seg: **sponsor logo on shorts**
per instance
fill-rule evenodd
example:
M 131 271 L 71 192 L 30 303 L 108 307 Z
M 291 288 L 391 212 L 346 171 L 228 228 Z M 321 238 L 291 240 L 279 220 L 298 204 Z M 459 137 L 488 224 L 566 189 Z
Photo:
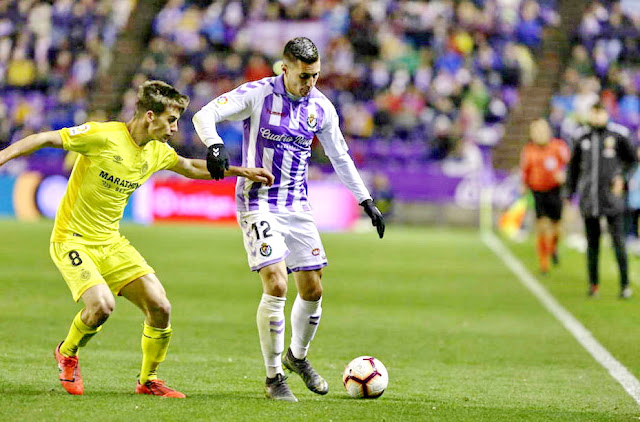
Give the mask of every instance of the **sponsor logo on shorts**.
M 260 254 L 265 257 L 267 257 L 271 255 L 272 251 L 272 247 L 266 243 L 262 243 L 261 247 L 260 248 Z
M 144 162 L 141 168 L 141 174 L 144 175 L 148 172 L 149 168 L 148 163 L 146 162 Z
M 314 256 L 318 256 L 320 253 L 320 249 L 318 248 L 316 248 L 312 250 L 312 255 Z
M 122 156 L 116 155 L 113 157 L 113 161 L 119 164 L 121 164 L 123 160 Z
M 91 275 L 90 271 L 86 270 L 82 270 L 81 274 L 80 275 L 81 280 L 86 281 L 90 279 Z

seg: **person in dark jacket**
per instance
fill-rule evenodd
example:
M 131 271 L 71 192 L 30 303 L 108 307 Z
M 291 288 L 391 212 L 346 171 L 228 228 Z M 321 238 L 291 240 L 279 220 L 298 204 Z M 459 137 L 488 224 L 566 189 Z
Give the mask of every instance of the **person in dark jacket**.
M 571 157 L 568 167 L 568 177 L 567 184 L 569 196 L 578 193 L 580 200 L 580 210 L 584 219 L 587 242 L 587 257 L 589 281 L 589 296 L 598 295 L 598 263 L 600 232 L 600 217 L 606 217 L 614 248 L 620 275 L 620 298 L 629 298 L 632 292 L 629 286 L 624 230 L 625 191 L 625 178 L 627 173 L 636 162 L 636 156 L 629 138 L 629 130 L 623 126 L 609 121 L 609 115 L 601 103 L 596 103 L 590 111 L 588 125 L 578 130 L 574 139 Z

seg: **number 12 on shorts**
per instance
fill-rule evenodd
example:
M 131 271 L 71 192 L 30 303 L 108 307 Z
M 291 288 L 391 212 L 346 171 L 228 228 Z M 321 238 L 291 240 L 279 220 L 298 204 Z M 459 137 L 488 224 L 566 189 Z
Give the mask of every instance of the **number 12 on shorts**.
M 258 240 L 267 238 L 273 236 L 269 232 L 271 229 L 269 222 L 263 220 L 258 223 L 252 223 L 251 228 L 254 232 L 255 230 L 256 239 Z

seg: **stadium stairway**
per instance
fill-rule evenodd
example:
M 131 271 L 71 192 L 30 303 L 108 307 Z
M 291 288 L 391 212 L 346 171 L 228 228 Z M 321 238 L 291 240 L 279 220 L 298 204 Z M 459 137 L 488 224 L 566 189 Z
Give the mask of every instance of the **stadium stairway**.
M 569 40 L 574 30 L 579 24 L 584 9 L 587 3 L 582 0 L 564 0 L 559 2 L 559 13 L 561 21 L 559 27 L 548 28 L 545 32 L 543 46 L 536 62 L 538 69 L 536 77 L 532 84 L 521 89 L 519 105 L 512 112 L 506 125 L 504 138 L 495 148 L 492 156 L 494 169 L 513 170 L 518 167 L 520 155 L 523 145 L 528 141 L 528 129 L 530 122 L 538 118 L 546 116 L 551 98 L 558 87 L 568 60 L 570 52 Z
M 123 92 L 127 89 L 143 58 L 152 32 L 152 24 L 155 17 L 164 6 L 168 0 L 138 0 L 125 27 L 118 36 L 113 48 L 111 62 L 107 71 L 99 77 L 97 89 L 90 98 L 90 110 L 105 110 L 110 118 L 114 118 L 120 107 Z

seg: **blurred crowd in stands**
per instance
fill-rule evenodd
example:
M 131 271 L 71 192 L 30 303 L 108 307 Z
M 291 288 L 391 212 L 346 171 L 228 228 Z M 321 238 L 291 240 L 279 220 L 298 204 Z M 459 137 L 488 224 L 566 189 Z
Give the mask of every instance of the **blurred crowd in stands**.
M 588 112 L 593 104 L 601 100 L 609 113 L 611 120 L 621 124 L 630 129 L 632 139 L 640 153 L 640 45 L 640 0 L 619 0 L 613 1 L 599 0 L 589 2 L 572 37 L 571 43 L 572 47 L 567 67 L 561 81 L 558 93 L 554 96 L 551 102 L 549 119 L 557 135 L 571 143 L 576 128 L 587 121 Z M 628 205 L 626 215 L 626 232 L 632 238 L 628 248 L 636 255 L 640 255 L 640 243 L 638 239 L 638 219 L 640 215 L 640 168 L 636 166 L 628 177 Z
M 273 75 L 272 65 L 278 58 L 287 39 L 304 33 L 319 45 L 323 60 L 319 88 L 334 102 L 341 117 L 342 126 L 357 164 L 374 167 L 382 163 L 409 166 L 450 157 L 461 157 L 482 145 L 493 145 L 501 139 L 508 110 L 518 103 L 518 88 L 533 81 L 535 74 L 535 59 L 541 48 L 543 28 L 558 23 L 554 0 L 433 0 L 428 2 L 388 0 L 354 1 L 316 0 L 227 0 L 223 1 L 169 0 L 154 22 L 148 50 L 122 99 L 121 120 L 132 117 L 136 87 L 148 77 L 165 80 L 191 96 L 192 102 L 181 123 L 181 129 L 173 144 L 186 156 L 205 156 L 190 121 L 194 112 L 220 94 L 244 82 Z M 111 49 L 119 32 L 124 26 L 137 0 L 0 0 L 0 142 L 15 140 L 32 132 L 79 124 L 91 117 L 88 99 L 99 74 L 109 68 Z M 220 124 L 220 133 L 239 161 L 241 124 Z M 315 155 L 317 163 L 327 163 L 320 150 Z
M 570 57 L 558 91 L 551 102 L 550 120 L 557 134 L 564 139 L 570 140 L 576 127 L 584 122 L 588 111 L 593 104 L 601 98 L 613 120 L 626 126 L 632 130 L 634 142 L 640 141 L 640 99 L 638 95 L 640 88 L 640 0 L 629 0 L 609 1 L 589 1 L 572 38 Z
M 154 35 L 150 42 L 149 51 L 123 100 L 122 119 L 132 114 L 136 86 L 146 78 L 159 78 L 174 84 L 193 98 L 177 141 L 177 148 L 187 156 L 204 156 L 204 150 L 189 122 L 193 113 L 218 95 L 244 82 L 273 75 L 272 65 L 279 57 L 285 42 L 294 35 L 307 35 L 319 45 L 322 56 L 322 72 L 318 86 L 335 104 L 341 117 L 342 126 L 357 164 L 361 166 L 392 165 L 422 165 L 427 161 L 465 154 L 465 150 L 481 144 L 492 145 L 500 140 L 508 110 L 518 102 L 518 87 L 532 82 L 535 72 L 535 57 L 541 46 L 543 27 L 558 23 L 553 0 L 398 1 L 384 0 L 342 2 L 333 0 L 239 1 L 210 2 L 193 0 L 170 0 L 154 21 Z M 241 124 L 220 124 L 221 136 L 239 159 L 241 141 Z M 314 156 L 317 163 L 327 162 L 319 150 Z M 307 26 L 300 31 L 300 20 Z
M 32 0 L 0 0 L 0 149 L 8 143 L 38 131 L 56 129 L 77 124 L 87 120 L 89 107 L 88 100 L 98 73 L 107 69 L 110 61 L 110 52 L 120 29 L 124 27 L 135 4 L 135 0 L 54 0 L 50 1 Z M 48 149 L 36 152 L 34 159 L 45 158 L 56 161 L 59 167 L 64 152 Z

